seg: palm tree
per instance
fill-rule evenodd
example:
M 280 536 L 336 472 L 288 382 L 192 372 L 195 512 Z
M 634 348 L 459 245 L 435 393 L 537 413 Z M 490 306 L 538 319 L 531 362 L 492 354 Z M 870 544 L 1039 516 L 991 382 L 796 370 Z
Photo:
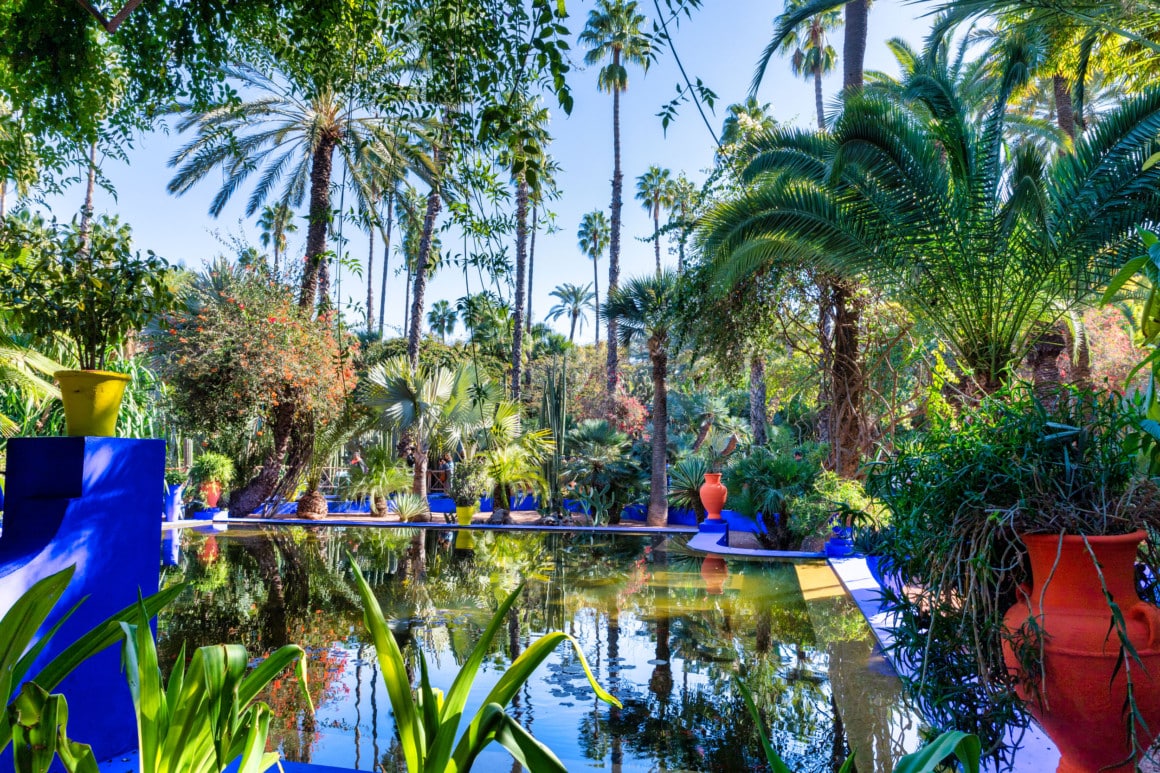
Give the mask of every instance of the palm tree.
M 372 368 L 367 375 L 366 404 L 382 411 L 383 417 L 393 428 L 412 440 L 414 461 L 412 493 L 426 499 L 428 456 L 431 447 L 444 435 L 451 433 L 470 418 L 472 401 L 470 389 L 475 378 L 473 369 L 462 367 L 456 370 L 440 367 L 432 368 L 422 365 L 412 368 L 408 357 L 398 355 Z
M 637 64 L 646 72 L 654 56 L 651 36 L 641 30 L 646 18 L 638 12 L 635 0 L 598 0 L 596 8 L 590 11 L 586 26 L 577 40 L 588 49 L 584 60 L 589 66 L 608 61 L 598 74 L 598 87 L 601 91 L 613 93 L 613 137 L 614 165 L 613 169 L 609 250 L 609 293 L 618 287 L 623 174 L 621 169 L 620 116 L 620 94 L 628 88 L 628 65 Z M 607 356 L 607 392 L 610 397 L 614 394 L 619 379 L 617 346 L 609 344 Z M 616 320 L 608 317 L 608 334 L 610 343 L 616 339 Z
M 458 316 L 456 311 L 447 300 L 439 300 L 433 304 L 427 315 L 427 320 L 432 332 L 440 337 L 441 342 L 446 343 L 447 336 L 453 334 L 457 323 Z
M 516 267 L 511 362 L 511 395 L 513 400 L 519 400 L 523 341 L 525 330 L 524 313 L 526 298 L 528 267 L 528 207 L 533 193 L 538 195 L 540 190 L 540 173 L 546 161 L 544 148 L 550 140 L 547 130 L 549 111 L 526 98 L 517 98 L 519 121 L 503 136 L 504 148 L 500 160 L 501 164 L 509 169 L 516 186 Z
M 583 253 L 593 261 L 594 271 L 594 309 L 598 321 L 600 316 L 600 305 L 598 261 L 609 244 L 610 238 L 609 223 L 602 210 L 595 210 L 584 215 L 581 221 L 577 235 L 579 247 Z M 596 335 L 596 343 L 599 344 L 599 322 L 595 325 Z
M 639 338 L 644 338 L 652 368 L 653 390 L 651 447 L 652 451 L 650 489 L 647 522 L 649 526 L 664 526 L 667 522 L 667 395 L 666 382 L 670 332 L 674 324 L 677 284 L 677 276 L 665 271 L 652 277 L 636 277 L 627 282 L 623 287 L 609 293 L 606 315 L 617 320 L 620 343 L 626 347 Z
M 832 72 L 838 55 L 828 39 L 828 33 L 841 24 L 841 13 L 836 9 L 831 9 L 810 16 L 803 24 L 795 28 L 783 39 L 778 47 L 781 52 L 789 52 L 791 59 L 791 68 L 794 75 L 814 80 L 816 114 L 819 130 L 824 130 L 825 125 L 822 80 L 824 75 Z M 806 4 L 806 0 L 786 0 L 786 12 L 796 11 Z M 760 70 L 764 70 L 772 50 L 767 48 L 758 66 Z
M 657 274 L 661 274 L 660 235 L 659 237 L 661 208 L 671 208 L 676 197 L 672 186 L 673 182 L 670 170 L 652 164 L 646 172 L 637 178 L 637 187 L 636 198 L 651 215 L 654 222 L 654 248 Z
M 671 207 L 669 223 L 669 227 L 677 226 L 678 254 L 678 273 L 683 273 L 685 269 L 685 253 L 686 243 L 693 226 L 692 215 L 697 204 L 698 192 L 696 186 L 681 172 L 672 183 L 671 192 L 673 202 Z
M 547 318 L 553 321 L 563 316 L 569 317 L 570 323 L 569 343 L 573 343 L 578 321 L 581 329 L 588 318 L 585 309 L 593 309 L 593 298 L 592 285 L 581 286 L 573 284 L 565 283 L 554 289 L 550 295 L 560 301 L 548 311 Z
M 273 269 L 277 273 L 280 255 L 285 251 L 287 244 L 287 234 L 297 232 L 298 228 L 293 221 L 293 211 L 284 203 L 264 206 L 257 224 L 261 230 L 260 240 L 263 247 L 273 247 Z
M 303 308 L 311 308 L 317 296 L 325 305 L 329 292 L 329 273 L 326 265 L 327 237 L 332 215 L 331 196 L 335 152 L 346 168 L 348 181 L 361 209 L 366 208 L 374 182 L 388 167 L 423 172 L 430 164 L 399 132 L 389 130 L 385 119 L 368 114 L 347 96 L 327 86 L 313 86 L 296 81 L 293 73 L 263 73 L 251 67 L 238 67 L 227 72 L 252 98 L 240 103 L 226 101 L 200 112 L 185 106 L 177 128 L 181 132 L 195 130 L 197 135 L 170 158 L 169 166 L 178 168 L 167 190 L 181 196 L 220 167 L 226 179 L 210 204 L 210 214 L 216 217 L 253 173 L 260 170 L 259 178 L 247 202 L 246 213 L 250 217 L 273 195 L 278 204 L 297 209 L 309 197 L 306 250 L 299 302 Z
M 1141 250 L 1135 227 L 1155 219 L 1160 207 L 1160 169 L 1140 169 L 1160 126 L 1160 90 L 1154 89 L 1123 103 L 1077 143 L 1075 152 L 1051 159 L 1032 141 L 1003 147 L 1008 105 L 1019 82 L 1022 60 L 1016 56 L 1002 79 L 993 82 L 992 108 L 978 121 L 958 93 L 953 73 L 926 68 L 905 81 L 901 100 L 877 92 L 850 99 L 831 136 L 779 130 L 762 142 L 745 175 L 758 186 L 751 195 L 722 205 L 709 216 L 705 248 L 719 259 L 726 275 L 738 279 L 754 267 L 798 259 L 850 278 L 867 279 L 886 290 L 952 347 L 960 366 L 971 371 L 980 389 L 992 392 L 1009 378 L 1012 366 L 1043 330 L 1105 283 L 1118 266 Z M 928 54 L 927 62 L 946 61 Z

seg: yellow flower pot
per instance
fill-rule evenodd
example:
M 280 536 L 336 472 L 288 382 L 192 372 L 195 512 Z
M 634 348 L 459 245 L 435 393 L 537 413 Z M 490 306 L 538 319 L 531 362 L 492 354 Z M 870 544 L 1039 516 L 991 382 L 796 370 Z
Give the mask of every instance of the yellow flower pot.
M 458 525 L 465 526 L 472 524 L 472 518 L 479 507 L 476 505 L 469 505 L 465 506 L 456 506 L 456 514 Z
M 92 436 L 115 437 L 117 420 L 125 386 L 131 380 L 128 375 L 103 371 L 64 370 L 53 373 L 60 386 L 66 421 L 66 435 L 71 436 Z

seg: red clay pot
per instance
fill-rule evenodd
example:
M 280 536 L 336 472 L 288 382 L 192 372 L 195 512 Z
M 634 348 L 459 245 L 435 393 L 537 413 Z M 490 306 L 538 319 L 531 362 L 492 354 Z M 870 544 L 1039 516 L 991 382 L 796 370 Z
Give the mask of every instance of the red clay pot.
M 1124 707 L 1127 685 L 1123 666 L 1112 680 L 1120 650 L 1119 634 L 1109 631 L 1112 616 L 1094 564 L 1081 536 L 1063 536 L 1051 535 L 1024 535 L 1035 587 L 1006 613 L 1004 621 L 1009 630 L 1017 630 L 1034 614 L 1046 633 L 1043 658 L 1044 679 L 1035 681 L 1045 692 L 1037 698 L 1021 683 L 1016 690 L 1062 753 L 1058 773 L 1089 773 L 1133 770 Z M 1124 535 L 1086 538 L 1100 564 L 1106 586 L 1123 613 L 1130 639 L 1144 665 L 1129 660 L 1136 702 L 1148 729 L 1136 724 L 1141 747 L 1147 750 L 1160 728 L 1160 609 L 1140 600 L 1135 590 L 1134 567 L 1138 547 L 1145 537 L 1143 530 Z M 1009 642 L 1004 642 L 1007 667 L 1018 672 L 1018 661 Z
M 207 508 L 216 508 L 222 492 L 222 487 L 220 483 L 213 481 L 202 483 L 199 488 Z
M 721 473 L 705 473 L 705 481 L 699 490 L 701 502 L 706 511 L 708 520 L 721 521 L 721 511 L 727 499 L 727 487 L 721 483 Z

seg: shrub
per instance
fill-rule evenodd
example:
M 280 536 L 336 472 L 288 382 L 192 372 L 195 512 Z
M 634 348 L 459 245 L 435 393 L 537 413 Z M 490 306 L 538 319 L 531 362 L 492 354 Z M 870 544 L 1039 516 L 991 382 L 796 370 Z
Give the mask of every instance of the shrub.
M 214 452 L 204 452 L 194 460 L 190 470 L 190 478 L 197 485 L 216 482 L 224 488 L 228 488 L 232 484 L 235 474 L 235 469 L 232 459 L 222 454 Z
M 448 489 L 449 494 L 457 506 L 463 507 L 467 506 L 478 505 L 480 498 L 488 492 L 492 485 L 485 460 L 480 457 L 471 457 L 460 461 L 455 465 Z

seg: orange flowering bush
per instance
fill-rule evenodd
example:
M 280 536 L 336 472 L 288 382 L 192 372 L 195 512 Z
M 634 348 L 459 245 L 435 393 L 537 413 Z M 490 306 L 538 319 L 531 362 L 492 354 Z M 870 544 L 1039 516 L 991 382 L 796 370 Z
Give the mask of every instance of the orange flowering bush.
M 335 326 L 325 318 L 315 319 L 298 308 L 294 289 L 277 281 L 260 266 L 240 266 L 220 261 L 196 280 L 180 310 L 164 317 L 148 340 L 163 378 L 171 385 L 176 416 L 183 429 L 211 440 L 247 437 L 260 441 L 269 431 L 275 412 L 291 407 L 296 415 L 310 415 L 319 426 L 336 419 L 355 384 L 352 342 L 336 332 Z

